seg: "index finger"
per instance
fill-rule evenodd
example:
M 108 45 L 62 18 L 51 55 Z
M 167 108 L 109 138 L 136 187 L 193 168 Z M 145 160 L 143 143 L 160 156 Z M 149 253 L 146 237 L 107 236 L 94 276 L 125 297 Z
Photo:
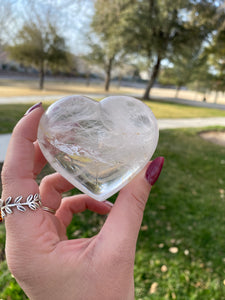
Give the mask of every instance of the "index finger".
M 101 231 L 100 236 L 105 241 L 104 246 L 104 251 L 114 252 L 121 254 L 121 248 L 126 258 L 131 257 L 133 260 L 134 256 L 136 243 L 142 220 L 146 202 L 147 202 L 151 188 L 159 176 L 163 166 L 164 161 L 164 157 L 159 157 L 147 164 L 145 168 L 126 186 L 121 190 L 117 199 Z
M 39 122 L 44 110 L 39 103 L 32 112 L 22 118 L 17 124 L 13 131 L 11 139 L 8 148 L 2 172 L 3 194 L 3 198 L 10 196 L 17 195 L 22 192 L 23 195 L 23 189 L 32 189 L 34 178 L 34 168 L 35 148 L 34 143 L 37 138 L 37 130 Z M 37 193 L 37 188 L 35 185 L 35 190 L 27 190 L 28 193 Z

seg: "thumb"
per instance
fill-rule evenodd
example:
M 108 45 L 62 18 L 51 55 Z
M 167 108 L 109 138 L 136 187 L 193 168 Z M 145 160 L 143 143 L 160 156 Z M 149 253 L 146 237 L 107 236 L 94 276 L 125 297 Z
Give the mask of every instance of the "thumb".
M 120 250 L 122 244 L 124 250 L 124 241 L 129 243 L 125 246 L 129 249 L 135 249 L 137 239 L 140 228 L 142 221 L 145 205 L 148 199 L 149 193 L 151 189 L 151 186 L 155 183 L 159 176 L 163 167 L 164 159 L 163 157 L 158 157 L 147 165 L 126 187 L 121 190 L 115 204 L 112 209 L 102 229 L 104 235 L 104 239 L 108 239 L 108 245 L 111 245 L 114 249 L 117 244 Z

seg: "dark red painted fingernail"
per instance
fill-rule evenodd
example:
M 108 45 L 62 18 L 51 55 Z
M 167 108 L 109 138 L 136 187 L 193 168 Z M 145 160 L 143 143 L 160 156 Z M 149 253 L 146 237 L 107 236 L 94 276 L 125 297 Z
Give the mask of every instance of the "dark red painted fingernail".
M 161 172 L 164 162 L 164 157 L 157 157 L 157 158 L 153 160 L 147 170 L 145 175 L 147 180 L 150 184 L 150 185 L 154 185 L 154 184 L 157 180 Z
M 38 102 L 40 103 L 35 104 L 27 110 L 25 114 L 24 113 L 25 116 L 29 114 L 30 112 L 39 107 L 42 105 L 42 102 Z

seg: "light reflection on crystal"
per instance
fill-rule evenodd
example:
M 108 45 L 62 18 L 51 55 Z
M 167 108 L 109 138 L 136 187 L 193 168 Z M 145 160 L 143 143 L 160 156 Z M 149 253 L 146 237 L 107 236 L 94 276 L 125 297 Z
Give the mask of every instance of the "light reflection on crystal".
M 62 99 L 51 105 L 41 119 L 38 132 L 38 139 L 40 147 L 43 153 L 52 166 L 56 170 L 76 187 L 85 193 L 96 199 L 101 201 L 106 199 L 116 192 L 135 176 L 144 166 L 149 160 L 153 154 L 157 145 L 158 139 L 158 129 L 156 120 L 149 107 L 144 104 L 140 101 L 130 97 L 120 96 L 108 97 L 99 102 L 93 100 L 83 96 L 70 96 Z

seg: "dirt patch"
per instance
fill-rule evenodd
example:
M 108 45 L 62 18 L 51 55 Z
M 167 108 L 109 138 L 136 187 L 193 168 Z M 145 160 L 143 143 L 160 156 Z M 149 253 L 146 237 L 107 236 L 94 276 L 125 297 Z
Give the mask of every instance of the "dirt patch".
M 201 132 L 199 135 L 204 139 L 216 144 L 220 145 L 225 146 L 225 131 L 209 131 L 205 132 Z

